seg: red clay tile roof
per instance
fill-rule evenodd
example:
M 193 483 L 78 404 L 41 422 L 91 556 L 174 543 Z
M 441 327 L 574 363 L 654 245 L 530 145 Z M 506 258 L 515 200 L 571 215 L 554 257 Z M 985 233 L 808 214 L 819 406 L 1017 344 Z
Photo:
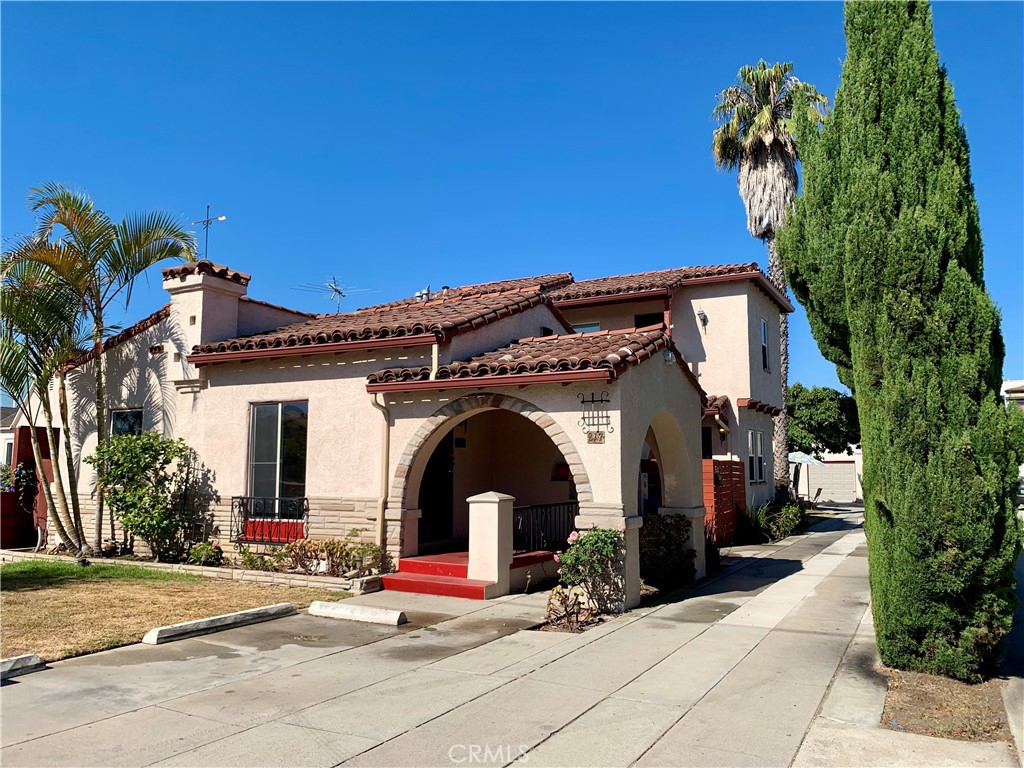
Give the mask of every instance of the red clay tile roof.
M 571 273 L 559 273 L 545 275 L 496 281 L 474 285 L 462 286 L 450 289 L 450 295 L 463 296 L 476 295 L 512 291 L 550 291 L 563 286 L 569 285 L 574 279 Z
M 304 322 L 285 326 L 274 331 L 194 347 L 193 354 L 202 354 L 308 346 L 357 341 L 369 341 L 424 334 L 435 334 L 441 341 L 548 302 L 547 298 L 539 292 L 508 292 L 490 295 L 436 299 L 424 302 L 406 302 L 376 306 L 350 313 L 323 315 Z
M 550 293 L 555 305 L 576 300 L 621 295 L 651 291 L 671 291 L 689 282 L 704 281 L 718 279 L 755 279 L 770 296 L 785 309 L 793 310 L 788 300 L 771 285 L 756 263 L 686 267 L 578 281 Z
M 431 302 L 446 299 L 459 299 L 475 296 L 517 292 L 522 293 L 534 293 L 548 290 L 570 284 L 574 280 L 570 272 L 532 277 L 518 278 L 465 286 L 447 287 L 431 292 Z M 367 307 L 356 311 L 361 312 L 424 303 L 416 298 L 410 297 Z
M 728 396 L 720 395 L 722 396 L 707 395 L 707 404 L 705 410 L 706 413 L 721 413 L 727 410 L 730 402 Z
M 251 279 L 251 275 L 233 270 L 223 265 L 214 264 L 206 259 L 193 262 L 187 262 L 179 266 L 162 269 L 162 275 L 164 280 L 176 278 L 183 278 L 189 275 L 200 274 L 210 275 L 231 281 L 244 286 L 248 285 Z
M 149 316 L 124 329 L 117 334 L 105 340 L 102 348 L 105 352 L 148 330 L 169 317 L 171 304 L 167 304 Z M 66 364 L 66 368 L 72 368 L 80 366 L 88 362 L 94 358 L 94 349 L 88 349 L 72 359 Z
M 1023 384 L 1008 388 L 1004 391 L 1007 395 L 1014 394 L 1024 394 L 1024 384 Z
M 467 361 L 456 361 L 438 368 L 435 379 L 439 385 L 446 380 L 606 369 L 613 379 L 631 366 L 637 365 L 659 354 L 662 350 L 669 349 L 703 399 L 703 392 L 668 336 L 659 325 L 640 329 L 606 330 L 591 333 L 524 338 L 503 348 L 476 356 Z M 390 368 L 368 375 L 368 384 L 423 381 L 429 381 L 430 368 L 426 366 L 405 368 Z

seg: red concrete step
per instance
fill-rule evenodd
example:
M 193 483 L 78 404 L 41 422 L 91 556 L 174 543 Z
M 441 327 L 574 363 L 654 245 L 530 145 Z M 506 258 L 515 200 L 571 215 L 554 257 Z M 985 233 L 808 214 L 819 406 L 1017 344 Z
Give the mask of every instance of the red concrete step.
M 399 572 L 403 573 L 466 578 L 468 574 L 468 553 L 447 553 L 442 555 L 407 557 L 399 559 L 398 568 Z
M 399 572 L 382 576 L 382 585 L 385 590 L 389 590 L 475 599 L 485 599 L 485 589 L 491 582 L 446 576 L 405 573 Z

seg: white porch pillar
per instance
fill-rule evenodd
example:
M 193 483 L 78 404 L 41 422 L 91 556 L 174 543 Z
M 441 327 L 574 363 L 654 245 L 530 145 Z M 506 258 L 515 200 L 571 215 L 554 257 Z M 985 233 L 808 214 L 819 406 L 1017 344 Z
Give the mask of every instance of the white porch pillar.
M 485 596 L 489 598 L 510 594 L 510 569 L 513 558 L 513 505 L 515 498 L 509 495 L 491 491 L 469 497 L 469 557 L 467 578 L 493 583 L 485 589 Z
M 705 529 L 705 521 L 706 509 L 703 505 L 693 507 L 661 507 L 658 512 L 663 515 L 681 515 L 687 517 L 692 525 L 689 544 L 695 549 L 695 559 L 694 564 L 696 573 L 695 578 L 700 579 L 706 576 Z

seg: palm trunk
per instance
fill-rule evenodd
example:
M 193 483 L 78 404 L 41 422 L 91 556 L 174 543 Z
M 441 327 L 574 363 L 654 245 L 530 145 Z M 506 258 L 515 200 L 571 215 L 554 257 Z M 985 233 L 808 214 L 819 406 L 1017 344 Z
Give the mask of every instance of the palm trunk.
M 788 414 L 786 409 L 787 399 L 789 359 L 788 338 L 788 315 L 780 312 L 779 333 L 780 357 L 780 375 L 781 385 L 780 400 L 781 414 L 775 418 L 773 434 L 773 455 L 775 488 L 789 489 L 790 481 L 788 455 Z M 767 239 L 769 255 L 769 279 L 774 286 L 784 293 L 786 292 L 785 274 L 777 253 L 774 234 Z
M 75 468 L 73 448 L 71 440 L 68 418 L 68 404 L 66 380 L 65 372 L 61 371 L 57 374 L 59 389 L 59 412 L 64 440 L 64 450 L 68 476 L 68 484 L 74 525 L 79 539 L 83 544 L 87 541 L 82 521 L 80 502 L 78 490 L 78 474 Z M 87 552 L 85 554 L 96 554 Z
M 98 313 L 95 318 L 94 329 L 94 357 L 95 397 L 97 432 L 97 443 L 98 447 L 106 446 L 107 436 L 105 412 L 105 379 L 102 328 L 102 314 Z M 103 530 L 102 525 L 104 506 L 104 490 L 101 484 L 97 484 L 96 494 L 97 498 L 93 540 L 93 547 L 96 552 L 101 551 Z M 105 467 L 97 466 L 97 471 L 101 476 L 104 472 Z
M 49 483 L 47 480 L 43 465 L 43 460 L 34 420 L 30 420 L 29 431 L 38 482 L 43 491 L 47 506 L 47 513 L 48 519 L 53 526 L 58 536 L 70 550 L 73 545 L 71 537 L 68 533 L 56 510 L 56 506 Z M 77 552 L 73 553 L 77 555 L 81 553 Z
M 54 512 L 61 522 L 66 534 L 73 534 L 73 539 L 65 539 L 65 543 L 70 547 L 74 545 L 77 554 L 81 554 L 84 543 L 84 538 L 79 536 L 74 524 L 68 504 L 58 454 L 57 446 L 53 431 L 52 408 L 49 401 L 49 393 L 45 388 L 40 394 L 44 419 L 47 442 L 51 458 L 51 466 L 54 478 L 55 503 Z

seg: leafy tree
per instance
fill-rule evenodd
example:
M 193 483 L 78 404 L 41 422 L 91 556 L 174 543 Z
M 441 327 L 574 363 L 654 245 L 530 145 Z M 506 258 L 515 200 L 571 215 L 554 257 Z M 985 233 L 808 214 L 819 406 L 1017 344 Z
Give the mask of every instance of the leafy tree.
M 107 443 L 104 340 L 115 329 L 107 324 L 107 311 L 114 300 L 123 299 L 125 307 L 129 303 L 135 279 L 148 268 L 167 259 L 194 260 L 196 252 L 194 235 L 183 230 L 175 218 L 165 213 L 129 214 L 118 223 L 96 207 L 87 195 L 60 184 L 48 183 L 32 190 L 29 196 L 30 207 L 39 217 L 34 238 L 48 246 L 31 257 L 47 267 L 57 279 L 70 288 L 79 299 L 81 313 L 89 327 L 94 356 L 95 402 L 98 443 Z M 101 544 L 104 503 L 104 493 L 101 487 L 98 492 L 92 546 L 98 550 Z
M 860 431 L 855 399 L 834 389 L 826 387 L 813 387 L 809 389 L 797 382 L 788 388 L 789 432 L 789 451 L 800 451 L 820 457 L 823 452 L 840 453 L 850 453 L 849 446 L 860 444 Z
M 144 540 L 157 561 L 176 562 L 185 558 L 192 542 L 204 539 L 209 518 L 208 508 L 214 498 L 209 471 L 201 465 L 195 452 L 181 439 L 166 439 L 154 432 L 144 432 L 138 435 L 118 435 L 97 446 L 95 454 L 83 459 L 97 469 L 98 481 L 106 490 L 112 514 L 134 535 Z
M 798 184 L 796 166 L 798 154 L 793 128 L 793 113 L 798 100 L 806 106 L 804 117 L 820 123 L 829 101 L 811 85 L 801 82 L 792 74 L 793 66 L 791 62 L 768 65 L 762 58 L 756 66 L 744 66 L 739 71 L 737 84 L 719 92 L 713 114 L 720 124 L 713 134 L 712 150 L 717 167 L 731 170 L 737 167 L 739 192 L 746 210 L 748 229 L 751 235 L 766 242 L 769 254 L 768 277 L 776 288 L 785 293 L 787 280 L 775 246 L 775 239 L 794 200 Z M 774 474 L 776 487 L 789 487 L 787 452 L 788 416 L 786 406 L 789 361 L 788 340 L 788 315 L 780 313 L 780 363 L 782 414 L 776 418 L 774 429 Z
M 984 289 L 981 229 L 970 173 L 968 146 L 950 83 L 934 47 L 930 6 L 917 3 L 847 3 L 845 22 L 847 53 L 834 111 L 821 130 L 804 118 L 797 126 L 804 179 L 803 193 L 780 236 L 779 246 L 795 296 L 805 306 L 818 346 L 856 397 L 862 431 L 863 477 L 873 610 L 879 650 L 885 664 L 975 680 L 991 669 L 1001 639 L 1009 631 L 1014 611 L 1013 568 L 1021 546 L 1021 526 L 1014 509 L 1018 467 L 1024 455 L 1024 430 L 1020 413 L 1005 407 L 998 397 L 1003 351 L 998 312 Z

